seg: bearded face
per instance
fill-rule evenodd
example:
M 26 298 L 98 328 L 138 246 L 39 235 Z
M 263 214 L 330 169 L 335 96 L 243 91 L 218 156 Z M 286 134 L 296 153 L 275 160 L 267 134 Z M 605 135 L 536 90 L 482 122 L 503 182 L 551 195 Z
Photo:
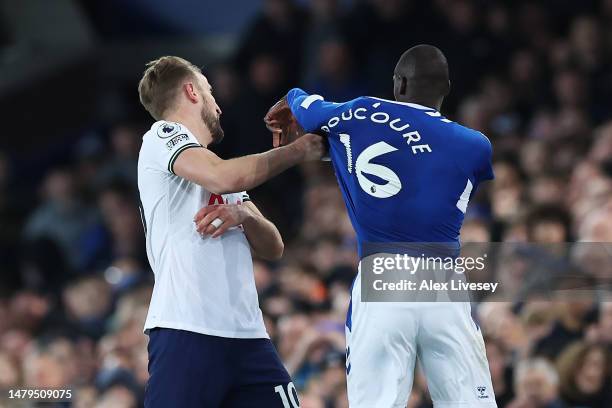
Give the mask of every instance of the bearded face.
M 211 134 L 212 140 L 212 144 L 217 144 L 222 141 L 224 136 L 224 132 L 221 126 L 220 121 L 220 114 L 214 109 L 210 109 L 210 106 L 204 106 L 201 113 L 202 119 L 204 123 L 207 127 Z
M 215 101 L 215 100 L 212 94 L 212 89 L 206 77 L 200 73 L 197 75 L 198 79 L 197 87 L 203 98 L 203 103 L 201 113 L 201 117 L 203 122 L 210 132 L 212 138 L 211 143 L 214 144 L 220 143 L 224 136 L 224 132 L 220 123 L 220 116 L 221 112 Z

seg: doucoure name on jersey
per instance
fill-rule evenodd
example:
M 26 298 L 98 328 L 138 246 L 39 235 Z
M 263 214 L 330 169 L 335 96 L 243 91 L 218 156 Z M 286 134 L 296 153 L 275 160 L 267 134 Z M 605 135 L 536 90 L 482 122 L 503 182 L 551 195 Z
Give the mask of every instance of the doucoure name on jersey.
M 429 144 L 423 143 L 418 144 L 422 138 L 418 130 L 403 132 L 411 127 L 409 123 L 403 123 L 401 118 L 392 119 L 388 113 L 383 111 L 377 111 L 370 113 L 366 107 L 360 107 L 353 110 L 352 108 L 342 112 L 340 116 L 335 116 L 329 119 L 330 120 L 320 129 L 328 133 L 342 121 L 361 120 L 369 120 L 375 124 L 388 125 L 390 129 L 400 134 L 404 140 L 411 148 L 413 154 L 426 153 L 431 153 L 432 150 Z M 379 101 L 372 105 L 373 109 L 377 109 L 382 105 Z

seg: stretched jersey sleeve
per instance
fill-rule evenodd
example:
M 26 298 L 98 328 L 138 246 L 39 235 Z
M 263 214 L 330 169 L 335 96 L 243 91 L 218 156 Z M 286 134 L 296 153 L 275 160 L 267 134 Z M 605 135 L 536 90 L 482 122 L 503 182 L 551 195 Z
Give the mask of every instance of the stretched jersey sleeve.
M 288 93 L 286 98 L 289 106 L 293 114 L 298 122 L 306 132 L 314 132 L 318 130 L 322 130 L 327 132 L 326 127 L 328 121 L 340 112 L 345 104 L 325 101 L 322 96 L 314 94 L 309 94 L 299 88 L 293 88 Z
M 172 122 L 163 122 L 151 131 L 146 142 L 146 153 L 150 162 L 156 169 L 174 174 L 173 167 L 175 162 L 180 154 L 184 151 L 190 148 L 198 148 L 202 146 L 191 133 L 180 124 Z

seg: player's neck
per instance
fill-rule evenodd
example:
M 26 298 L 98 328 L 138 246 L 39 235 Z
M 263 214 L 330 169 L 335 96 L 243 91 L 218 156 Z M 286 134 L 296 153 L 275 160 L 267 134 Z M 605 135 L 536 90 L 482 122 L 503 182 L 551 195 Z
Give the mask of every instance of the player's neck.
M 443 97 L 437 100 L 433 100 L 425 98 L 421 98 L 412 96 L 406 96 L 404 97 L 396 98 L 397 101 L 400 102 L 416 104 L 420 105 L 440 111 L 443 101 Z
M 194 118 L 193 115 L 189 115 L 181 114 L 181 112 L 175 112 L 165 116 L 163 120 L 179 123 L 184 126 L 193 134 L 200 144 L 206 147 L 211 143 L 212 137 L 209 129 L 204 123 L 200 117 Z

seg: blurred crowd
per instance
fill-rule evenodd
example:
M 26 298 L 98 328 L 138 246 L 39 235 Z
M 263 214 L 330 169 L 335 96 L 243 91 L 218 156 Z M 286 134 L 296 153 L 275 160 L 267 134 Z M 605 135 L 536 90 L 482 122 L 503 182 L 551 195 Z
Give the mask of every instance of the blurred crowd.
M 468 207 L 462 241 L 519 243 L 612 242 L 612 0 L 552 1 L 451 0 L 413 1 L 265 0 L 261 12 L 243 32 L 234 56 L 204 70 L 212 81 L 227 138 L 215 149 L 223 158 L 267 150 L 272 142 L 261 120 L 268 108 L 291 87 L 298 85 L 329 100 L 344 101 L 364 94 L 391 98 L 393 65 L 404 50 L 419 43 L 435 44 L 448 55 L 453 89 L 442 110 L 447 117 L 485 133 L 493 142 L 495 182 L 483 185 Z M 20 159 L 0 153 L 0 390 L 22 386 L 74 389 L 73 407 L 140 407 L 147 378 L 147 338 L 142 332 L 153 280 L 146 257 L 136 189 L 136 166 L 142 135 L 150 124 L 125 121 L 89 131 L 37 179 L 24 184 L 14 171 Z M 250 193 L 255 203 L 282 231 L 286 246 L 285 256 L 278 264 L 254 260 L 255 277 L 267 328 L 299 391 L 303 408 L 346 408 L 344 324 L 350 287 L 358 262 L 355 237 L 330 165 L 322 161 L 291 170 Z M 574 255 L 575 264 L 592 262 L 585 274 L 605 286 L 599 298 L 528 299 L 521 302 L 495 301 L 473 305 L 484 339 L 499 408 L 603 408 L 612 406 L 612 299 L 609 284 L 612 258 L 589 261 L 588 249 Z M 423 373 L 418 369 L 408 408 L 432 407 Z M 135 86 L 130 104 L 138 103 Z

